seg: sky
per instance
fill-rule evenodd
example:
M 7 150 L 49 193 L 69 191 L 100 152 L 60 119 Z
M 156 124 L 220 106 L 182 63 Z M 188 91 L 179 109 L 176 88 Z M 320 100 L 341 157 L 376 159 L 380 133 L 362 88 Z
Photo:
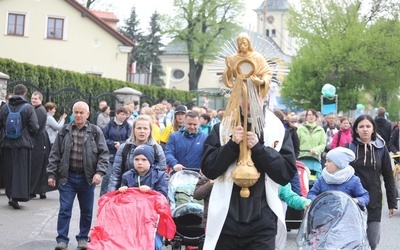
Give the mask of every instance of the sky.
M 172 4 L 173 0 L 112 0 L 112 4 L 110 4 L 110 11 L 112 11 L 118 16 L 120 20 L 120 25 L 125 19 L 129 18 L 132 7 L 135 6 L 137 15 L 138 15 L 140 22 L 143 31 L 147 31 L 148 25 L 150 18 L 152 14 L 156 10 L 160 13 L 173 13 L 173 8 Z M 244 19 L 244 26 L 248 28 L 255 25 L 256 13 L 251 9 L 255 9 L 264 2 L 262 0 L 245 0 L 246 9 Z M 109 0 L 98 0 L 106 2 Z

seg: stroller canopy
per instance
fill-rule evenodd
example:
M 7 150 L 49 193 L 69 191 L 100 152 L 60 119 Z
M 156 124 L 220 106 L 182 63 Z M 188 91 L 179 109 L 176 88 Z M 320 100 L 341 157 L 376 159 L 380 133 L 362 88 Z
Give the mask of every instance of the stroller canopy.
M 187 202 L 193 202 L 193 198 L 192 198 L 195 187 L 199 179 L 200 175 L 198 172 L 190 170 L 183 170 L 173 174 L 170 179 L 168 189 L 168 197 L 171 209 L 173 210 L 173 209 L 182 204 L 176 204 L 176 197 L 177 191 L 185 193 L 189 196 Z
M 366 235 L 366 213 L 362 211 L 349 195 L 340 191 L 326 191 L 318 196 L 310 205 L 306 211 L 296 239 L 298 247 L 298 249 L 369 249 L 368 241 Z

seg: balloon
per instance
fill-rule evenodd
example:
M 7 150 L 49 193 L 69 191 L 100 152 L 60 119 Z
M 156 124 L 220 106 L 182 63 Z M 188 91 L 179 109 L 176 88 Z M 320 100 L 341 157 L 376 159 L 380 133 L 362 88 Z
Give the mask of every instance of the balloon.
M 330 98 L 334 96 L 336 92 L 336 88 L 332 85 L 328 83 L 324 85 L 321 92 L 324 97 Z
M 378 112 L 378 108 L 374 108 L 374 111 L 375 113 Z
M 362 104 L 357 104 L 356 108 L 358 109 L 356 110 L 363 110 L 364 109 L 364 105 Z

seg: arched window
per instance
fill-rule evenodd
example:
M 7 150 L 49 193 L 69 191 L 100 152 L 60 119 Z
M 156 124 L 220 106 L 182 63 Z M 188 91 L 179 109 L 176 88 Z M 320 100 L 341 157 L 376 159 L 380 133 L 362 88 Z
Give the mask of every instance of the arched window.
M 270 35 L 269 29 L 266 29 L 266 37 L 269 37 Z
M 273 28 L 271 36 L 274 37 L 276 36 L 276 30 L 274 29 Z

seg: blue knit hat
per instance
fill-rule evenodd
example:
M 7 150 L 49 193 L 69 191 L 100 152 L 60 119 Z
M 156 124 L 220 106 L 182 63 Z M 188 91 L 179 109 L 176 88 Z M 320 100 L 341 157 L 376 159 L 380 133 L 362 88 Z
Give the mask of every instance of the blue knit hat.
M 347 148 L 342 147 L 338 147 L 336 148 L 331 150 L 327 153 L 326 157 L 336 165 L 339 169 L 343 169 L 349 165 L 349 163 L 355 160 L 355 155 L 353 151 Z
M 154 163 L 154 159 L 155 161 L 154 155 L 154 151 L 153 147 L 145 144 L 144 145 L 140 145 L 137 147 L 136 148 L 133 153 L 133 158 L 134 158 L 138 155 L 144 155 L 150 163 L 152 166 Z

